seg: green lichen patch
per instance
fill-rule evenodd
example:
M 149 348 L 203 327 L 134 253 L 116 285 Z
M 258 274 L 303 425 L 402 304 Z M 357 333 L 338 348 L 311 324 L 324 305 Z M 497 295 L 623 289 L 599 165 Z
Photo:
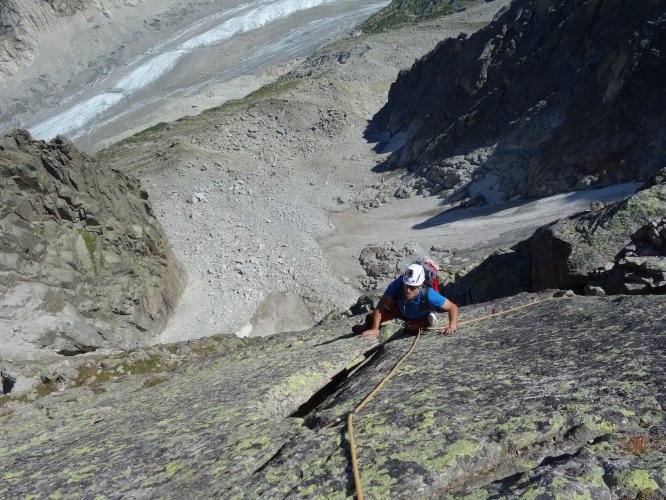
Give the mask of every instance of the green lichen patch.
M 169 363 L 159 356 L 157 355 L 153 355 L 145 359 L 132 362 L 127 362 L 123 363 L 123 367 L 124 371 L 137 375 L 150 374 L 161 371 L 165 371 L 169 369 Z
M 112 372 L 110 369 L 103 367 L 101 361 L 89 362 L 80 366 L 78 370 L 78 374 L 76 378 L 69 383 L 69 388 L 78 387 L 85 385 L 94 390 L 99 389 L 101 384 L 110 380 L 112 376 Z
M 655 479 L 660 475 L 655 471 L 645 470 L 639 469 L 632 469 L 634 470 L 629 470 L 617 472 L 612 475 L 612 479 L 619 490 L 633 490 L 639 492 L 643 492 L 650 491 L 655 492 L 660 490 L 660 486 Z
M 12 394 L 4 395 L 0 397 L 0 417 L 5 417 L 10 418 L 14 411 L 13 409 L 9 407 L 11 403 L 26 403 L 30 401 L 31 397 L 30 393 L 22 393 L 20 394 Z
M 86 386 L 98 394 L 104 392 L 103 384 L 119 378 L 134 375 L 147 375 L 163 373 L 172 369 L 176 366 L 177 362 L 159 354 L 153 354 L 143 359 L 133 360 L 126 355 L 117 355 L 106 358 L 97 358 L 93 361 L 89 361 L 80 366 L 76 377 L 68 384 L 68 388 Z M 168 377 L 156 377 L 143 382 L 144 387 L 151 387 L 167 381 Z
M 185 465 L 180 463 L 176 461 L 171 461 L 173 462 L 170 462 L 166 465 L 165 474 L 170 478 L 185 468 Z
M 465 5 L 476 3 L 476 0 L 463 0 L 422 2 L 418 0 L 414 0 L 400 1 L 394 0 L 391 4 L 365 21 L 360 25 L 360 29 L 365 33 L 377 33 L 406 26 L 413 25 L 426 20 L 431 20 L 464 9 Z
M 74 484 L 82 482 L 90 478 L 94 475 L 97 470 L 97 465 L 89 465 L 74 469 L 66 468 L 63 472 L 63 476 L 68 477 L 67 484 Z
M 154 377 L 156 378 L 151 378 L 147 380 L 143 383 L 143 388 L 148 388 L 153 387 L 168 381 L 170 379 L 166 377 Z
M 45 379 L 35 387 L 36 392 L 39 397 L 43 397 L 48 395 L 54 392 L 58 389 L 56 379 Z
M 203 344 L 200 343 L 192 346 L 191 348 L 194 353 L 201 357 L 205 357 L 212 356 L 218 354 L 218 346 L 213 343 Z
M 93 233 L 89 232 L 85 230 L 81 230 L 80 234 L 83 239 L 91 261 L 95 275 L 98 275 L 98 271 L 96 254 L 97 250 L 97 236 Z

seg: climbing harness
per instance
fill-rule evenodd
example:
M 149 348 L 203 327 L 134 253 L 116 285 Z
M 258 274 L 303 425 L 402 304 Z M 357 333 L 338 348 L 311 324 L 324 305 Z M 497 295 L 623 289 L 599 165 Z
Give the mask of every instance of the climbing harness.
M 353 417 L 359 413 L 366 405 L 382 388 L 397 371 L 400 366 L 411 354 L 414 350 L 420 337 L 422 331 L 440 331 L 444 329 L 440 327 L 434 329 L 433 327 L 419 330 L 409 351 L 404 355 L 400 359 L 391 370 L 354 410 L 349 413 L 347 421 L 352 465 L 357 499 L 363 500 L 362 484 L 358 464 L 354 434 L 353 433 Z M 573 298 L 570 296 L 561 296 L 542 299 L 520 306 L 513 307 L 499 312 L 464 321 L 458 323 L 458 326 L 482 321 L 532 306 L 544 302 L 563 299 L 568 299 Z

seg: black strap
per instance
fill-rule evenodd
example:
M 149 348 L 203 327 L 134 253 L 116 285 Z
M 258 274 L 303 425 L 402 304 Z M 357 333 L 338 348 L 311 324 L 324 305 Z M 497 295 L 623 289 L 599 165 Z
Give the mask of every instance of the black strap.
M 425 308 L 429 309 L 428 297 L 429 287 L 425 286 L 419 289 L 420 304 L 419 308 L 421 309 Z

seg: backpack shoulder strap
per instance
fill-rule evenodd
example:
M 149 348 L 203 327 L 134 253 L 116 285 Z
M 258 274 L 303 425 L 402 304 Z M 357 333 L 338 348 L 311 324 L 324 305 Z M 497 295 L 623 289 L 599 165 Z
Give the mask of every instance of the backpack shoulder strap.
M 428 298 L 429 288 L 428 286 L 424 286 L 419 290 L 420 306 L 422 308 L 429 308 Z

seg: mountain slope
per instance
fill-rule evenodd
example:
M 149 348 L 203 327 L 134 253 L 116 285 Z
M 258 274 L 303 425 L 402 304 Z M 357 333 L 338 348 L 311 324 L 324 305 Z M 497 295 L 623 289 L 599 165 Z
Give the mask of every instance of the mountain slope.
M 663 166 L 666 156 L 666 139 L 662 125 L 666 110 L 666 9 L 663 3 L 655 0 L 637 3 L 629 1 L 517 0 L 489 26 L 469 37 L 447 40 L 400 75 L 390 90 L 389 100 L 380 116 L 387 120 L 390 134 L 406 133 L 409 141 L 393 161 L 430 180 L 431 192 L 452 189 L 464 191 L 476 175 L 491 176 L 486 179 L 498 183 L 506 198 L 516 195 L 534 197 L 601 184 L 647 179 Z

